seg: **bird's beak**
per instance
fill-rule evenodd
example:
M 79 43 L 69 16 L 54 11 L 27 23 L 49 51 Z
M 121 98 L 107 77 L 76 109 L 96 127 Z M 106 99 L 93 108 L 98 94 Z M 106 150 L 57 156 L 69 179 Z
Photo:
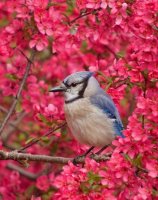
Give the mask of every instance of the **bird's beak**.
M 49 92 L 62 92 L 66 91 L 67 87 L 66 89 L 66 86 L 62 85 L 55 87 L 49 90 Z

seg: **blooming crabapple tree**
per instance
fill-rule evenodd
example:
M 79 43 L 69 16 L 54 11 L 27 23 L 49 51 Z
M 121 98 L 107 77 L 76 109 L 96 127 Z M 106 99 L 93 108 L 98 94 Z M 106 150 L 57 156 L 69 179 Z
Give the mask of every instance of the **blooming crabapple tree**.
M 158 4 L 157 0 L 76 0 L 55 0 L 16 0 L 1 0 L 0 5 L 0 90 L 1 95 L 0 102 L 0 117 L 1 123 L 0 132 L 1 136 L 0 165 L 0 195 L 4 200 L 25 199 L 39 200 L 46 199 L 57 199 L 61 200 L 72 199 L 78 200 L 83 199 L 115 200 L 120 199 L 145 200 L 158 199 L 158 55 Z M 50 87 L 55 85 L 67 75 L 80 70 L 89 70 L 94 72 L 102 87 L 111 95 L 119 110 L 125 127 L 124 131 L 125 139 L 119 138 L 114 140 L 111 148 L 102 154 L 110 153 L 111 155 L 108 160 L 99 161 L 95 159 L 86 158 L 84 166 L 80 165 L 74 166 L 69 158 L 84 152 L 89 147 L 78 144 L 69 134 L 65 122 L 62 97 L 48 92 Z M 59 158 L 54 162 L 55 155 Z

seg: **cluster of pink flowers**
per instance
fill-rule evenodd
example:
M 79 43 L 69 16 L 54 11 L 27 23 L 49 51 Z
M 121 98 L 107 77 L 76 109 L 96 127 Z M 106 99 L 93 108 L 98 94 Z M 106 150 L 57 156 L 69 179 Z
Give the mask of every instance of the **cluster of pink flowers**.
M 118 199 L 149 200 L 158 198 L 158 89 L 158 4 L 157 0 L 86 0 L 66 1 L 60 0 L 56 1 L 40 0 L 2 0 L 0 4 L 0 80 L 1 90 L 0 109 L 8 109 L 17 93 L 25 72 L 28 61 L 33 51 L 35 51 L 35 57 L 24 88 L 13 115 L 10 120 L 14 122 L 24 112 L 24 116 L 19 124 L 13 128 L 12 133 L 8 133 L 7 142 L 3 138 L 0 148 L 6 150 L 11 147 L 23 146 L 29 138 L 41 137 L 49 129 L 64 121 L 63 104 L 62 97 L 48 92 L 51 87 L 57 84 L 67 75 L 77 71 L 86 70 L 94 71 L 102 87 L 112 96 L 121 114 L 125 128 L 124 132 L 125 138 L 118 138 L 112 142 L 114 147 L 110 160 L 98 163 L 91 159 L 87 158 L 84 167 L 74 166 L 71 162 L 63 167 L 58 165 L 52 165 L 48 167 L 45 163 L 31 163 L 27 170 L 31 173 L 41 173 L 41 176 L 30 179 L 17 171 L 8 170 L 8 164 L 12 161 L 0 161 L 0 194 L 6 200 L 21 198 L 36 200 L 45 199 L 57 199 L 61 200 L 72 199 L 100 199 L 114 200 Z M 54 133 L 48 141 L 44 140 L 30 147 L 27 152 L 39 154 L 64 156 L 71 157 L 83 152 L 87 147 L 80 145 L 69 136 L 64 128 Z M 4 119 L 5 113 L 1 112 L 0 121 Z M 8 131 L 8 124 L 2 136 Z

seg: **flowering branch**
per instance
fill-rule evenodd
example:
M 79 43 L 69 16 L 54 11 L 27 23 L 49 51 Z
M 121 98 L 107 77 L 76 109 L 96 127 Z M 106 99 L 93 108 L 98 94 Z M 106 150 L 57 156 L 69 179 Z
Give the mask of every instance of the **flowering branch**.
M 108 45 L 104 45 L 107 50 L 112 54 L 113 54 L 113 55 L 116 59 L 117 60 L 118 60 L 118 56 L 117 55 Z
M 21 83 L 19 87 L 18 91 L 12 104 L 8 112 L 8 113 L 2 123 L 0 127 L 0 134 L 1 134 L 10 118 L 17 104 L 18 100 L 20 96 L 25 83 L 27 78 L 28 77 L 32 62 L 33 62 L 35 54 L 35 53 L 34 49 L 31 54 L 30 59 L 26 59 L 28 60 L 28 63 L 26 67 L 26 70 Z
M 16 151 L 7 152 L 2 150 L 0 150 L 0 160 L 8 160 L 23 161 L 21 160 L 30 161 L 36 161 L 40 162 L 57 163 L 66 164 L 70 161 L 73 161 L 73 158 L 57 157 L 53 156 L 41 155 L 25 153 L 19 153 Z M 105 161 L 110 159 L 110 156 L 104 155 L 98 155 L 94 154 L 90 157 L 93 159 L 98 162 L 101 161 Z M 85 159 L 84 157 L 77 157 L 79 158 L 75 159 L 76 163 L 84 163 Z
M 23 147 L 22 147 L 18 150 L 16 151 L 21 152 L 28 148 L 32 146 L 40 141 L 41 141 L 42 137 L 45 137 L 50 135 L 51 134 L 55 131 L 65 126 L 66 124 L 66 122 L 62 124 L 57 127 L 56 127 L 49 131 L 47 133 L 40 137 L 36 138 L 33 139 L 33 140 Z
M 81 14 L 77 17 L 69 22 L 70 25 L 74 23 L 79 19 L 85 16 L 87 16 L 91 14 L 95 14 L 100 10 L 102 9 L 100 8 L 96 9 L 95 9 L 89 12 L 84 12 L 86 13 L 81 12 Z

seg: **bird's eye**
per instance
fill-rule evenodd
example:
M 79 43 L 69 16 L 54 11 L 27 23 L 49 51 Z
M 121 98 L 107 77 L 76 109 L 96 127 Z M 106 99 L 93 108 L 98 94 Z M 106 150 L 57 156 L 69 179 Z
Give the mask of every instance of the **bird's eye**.
M 72 83 L 71 86 L 74 87 L 78 84 L 76 83 Z

